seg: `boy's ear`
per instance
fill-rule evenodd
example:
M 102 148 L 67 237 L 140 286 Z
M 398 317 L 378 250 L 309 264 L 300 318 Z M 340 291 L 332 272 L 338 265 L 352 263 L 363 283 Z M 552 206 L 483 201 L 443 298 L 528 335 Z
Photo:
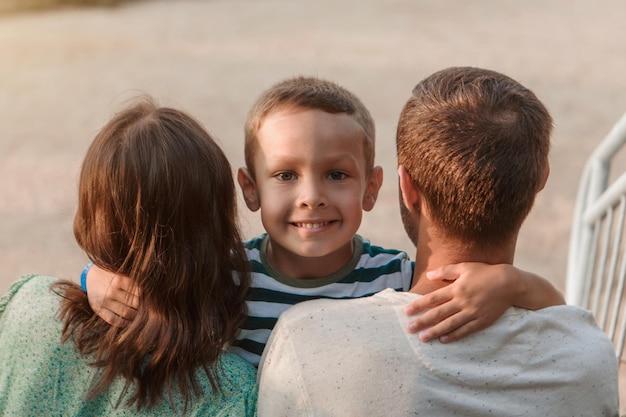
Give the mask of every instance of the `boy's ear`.
M 367 185 L 366 191 L 364 195 L 362 204 L 363 210 L 368 211 L 372 210 L 375 204 L 380 189 L 382 185 L 383 179 L 383 169 L 379 166 L 375 166 L 370 174 Z
M 402 202 L 409 212 L 413 212 L 419 210 L 420 204 L 420 196 L 419 192 L 417 188 L 413 182 L 410 176 L 403 165 L 399 165 L 398 170 Z
M 257 211 L 260 207 L 260 200 L 256 184 L 254 180 L 247 169 L 248 168 L 238 168 L 237 179 L 241 189 L 243 196 L 245 202 L 248 208 L 252 211 Z

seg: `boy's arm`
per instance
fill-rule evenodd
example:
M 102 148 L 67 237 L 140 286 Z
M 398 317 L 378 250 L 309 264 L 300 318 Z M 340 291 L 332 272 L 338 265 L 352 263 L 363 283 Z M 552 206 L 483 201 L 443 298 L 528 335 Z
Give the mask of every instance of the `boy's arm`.
M 533 310 L 566 303 L 563 296 L 551 283 L 539 276 L 519 269 L 507 264 L 491 265 L 479 263 L 461 263 L 461 264 L 449 265 L 427 273 L 429 279 L 456 281 L 452 284 L 423 296 L 405 307 L 405 312 L 408 316 L 424 311 L 422 315 L 411 321 L 408 329 L 410 333 L 419 333 L 420 340 L 427 341 L 438 338 L 443 343 L 455 341 L 491 325 L 512 305 Z
M 132 282 L 129 277 L 113 273 L 102 269 L 95 265 L 92 265 L 87 272 L 86 280 L 87 294 L 90 306 L 95 313 L 109 324 L 118 327 L 125 327 L 134 318 L 139 302 L 139 297 L 137 293 L 129 292 Z

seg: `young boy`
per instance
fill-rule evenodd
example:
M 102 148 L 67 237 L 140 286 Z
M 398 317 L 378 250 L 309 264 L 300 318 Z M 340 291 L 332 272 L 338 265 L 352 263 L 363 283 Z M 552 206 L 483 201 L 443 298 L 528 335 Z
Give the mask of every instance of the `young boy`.
M 248 114 L 245 126 L 245 168 L 240 169 L 237 176 L 247 207 L 253 211 L 259 210 L 266 233 L 245 243 L 254 281 L 248 299 L 248 319 L 231 350 L 257 366 L 269 335 L 280 313 L 298 302 L 319 298 L 358 298 L 372 295 L 389 287 L 403 292 L 410 289 L 414 266 L 405 252 L 380 248 L 356 234 L 364 212 L 373 209 L 382 181 L 382 169 L 374 165 L 375 143 L 375 126 L 368 110 L 356 96 L 334 83 L 312 77 L 297 77 L 279 82 L 261 95 Z M 466 264 L 456 267 L 464 275 L 457 283 L 415 304 L 411 313 L 442 304 L 437 308 L 419 318 L 413 332 L 443 321 L 420 336 L 427 341 L 461 327 L 455 337 L 484 328 L 496 319 L 511 304 L 532 308 L 564 303 L 561 295 L 545 280 L 503 265 L 485 266 Z M 137 296 L 126 302 L 123 281 L 92 267 L 105 278 L 89 278 L 89 296 L 96 312 L 106 319 L 99 304 L 111 281 L 113 287 L 108 308 L 123 316 L 133 316 L 122 304 L 137 305 Z M 526 300 L 530 287 L 543 289 L 541 299 Z M 480 279 L 491 281 L 487 291 L 483 291 Z M 463 279 L 471 274 L 472 280 Z

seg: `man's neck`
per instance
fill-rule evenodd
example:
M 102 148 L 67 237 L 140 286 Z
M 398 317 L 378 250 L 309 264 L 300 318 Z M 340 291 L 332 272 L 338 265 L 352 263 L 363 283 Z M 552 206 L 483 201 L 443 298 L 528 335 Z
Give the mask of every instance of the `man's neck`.
M 426 294 L 451 284 L 454 281 L 435 280 L 431 280 L 426 277 L 426 273 L 437 269 L 444 266 L 465 262 L 478 262 L 490 264 L 513 263 L 515 242 L 508 245 L 503 245 L 496 250 L 458 245 L 451 245 L 449 241 L 445 244 L 438 243 L 432 241 L 422 245 L 418 244 L 415 259 L 415 266 L 413 278 L 413 286 L 409 292 L 420 294 Z

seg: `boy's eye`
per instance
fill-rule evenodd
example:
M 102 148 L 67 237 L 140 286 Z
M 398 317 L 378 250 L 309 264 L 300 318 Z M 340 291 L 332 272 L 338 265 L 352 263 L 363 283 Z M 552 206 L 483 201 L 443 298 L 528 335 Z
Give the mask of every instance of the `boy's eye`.
M 343 172 L 339 171 L 334 171 L 328 174 L 329 179 L 337 181 L 339 180 L 343 180 L 347 178 L 347 174 Z
M 280 181 L 291 181 L 295 179 L 295 175 L 293 173 L 289 172 L 280 172 L 282 173 L 278 173 L 275 177 Z

